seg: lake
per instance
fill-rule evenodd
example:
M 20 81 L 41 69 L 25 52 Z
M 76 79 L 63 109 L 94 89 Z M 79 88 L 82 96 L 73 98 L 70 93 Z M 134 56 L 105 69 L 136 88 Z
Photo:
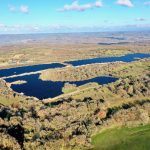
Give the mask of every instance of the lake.
M 98 45 L 116 45 L 119 44 L 117 45 L 129 44 L 129 42 L 123 42 L 111 43 L 104 43 L 100 42 L 102 43 L 98 43 Z
M 64 62 L 70 64 L 74 66 L 87 65 L 87 64 L 98 63 L 117 62 L 116 61 L 130 62 L 135 61 L 138 57 L 138 59 L 149 58 L 150 58 L 150 54 L 136 53 L 132 54 L 128 54 L 124 56 L 112 57 L 108 57 L 96 58 L 81 60 L 70 61 Z M 19 75 L 20 74 L 34 72 L 41 71 L 46 69 L 55 68 L 61 68 L 65 66 L 65 65 L 58 63 L 53 63 L 49 64 L 43 64 L 28 66 L 19 67 L 15 68 L 5 69 L 0 70 L 0 77 L 7 77 L 15 75 Z
M 38 74 L 34 74 L 21 76 L 10 78 L 5 79 L 7 83 L 8 82 L 13 82 L 19 80 L 23 80 L 28 82 L 20 85 L 12 85 L 11 88 L 15 91 L 21 93 L 23 93 L 28 96 L 32 96 L 36 97 L 40 99 L 52 98 L 62 94 L 62 88 L 66 82 L 60 82 L 62 81 L 57 82 L 49 81 L 43 81 L 40 79 L 39 78 L 40 73 L 36 73 Z M 114 57 L 95 58 L 83 60 L 71 61 L 65 63 L 72 64 L 73 66 L 88 65 L 86 64 L 99 63 L 114 62 L 118 61 L 129 62 L 135 61 L 137 59 L 150 58 L 150 54 L 134 53 L 136 54 L 128 54 L 124 56 Z M 65 66 L 65 65 L 58 63 L 53 63 L 51 64 L 43 64 L 30 66 L 26 66 L 22 67 L 14 68 L 0 70 L 0 77 L 8 77 L 14 75 L 18 75 L 20 74 L 34 72 L 43 70 L 51 68 L 61 68 Z M 98 77 L 91 79 L 82 81 L 70 82 L 68 83 L 72 84 L 76 84 L 78 86 L 83 85 L 90 82 L 96 82 L 103 85 L 103 84 L 107 84 L 113 82 L 114 82 L 118 79 L 113 77 L 109 77 L 101 76 L 103 77 Z
M 36 97 L 40 99 L 52 98 L 60 95 L 61 93 L 62 95 L 62 88 L 65 86 L 63 85 L 67 82 L 62 82 L 58 81 L 59 82 L 47 81 L 42 81 L 39 77 L 40 74 L 33 74 L 31 75 L 27 75 L 19 77 L 11 78 L 6 79 L 6 82 L 13 82 L 18 80 L 22 80 L 27 81 L 27 83 L 19 85 L 12 85 L 11 88 L 15 91 L 21 93 L 23 93 L 28 96 L 32 96 Z M 118 79 L 113 77 L 107 77 L 103 76 L 101 77 L 97 77 L 92 79 L 81 81 L 72 82 L 68 82 L 68 83 L 72 84 L 76 84 L 78 86 L 83 85 L 90 82 L 96 82 L 102 85 L 105 84 L 112 83 L 110 82 L 114 82 Z
M 17 75 L 25 73 L 35 72 L 47 69 L 54 68 L 60 68 L 65 66 L 65 65 L 58 63 L 52 63 L 50 64 L 43 64 L 28 66 L 19 67 L 15 68 L 5 69 L 0 70 L 0 77 L 6 77 L 10 76 Z
M 136 60 L 137 59 L 150 58 L 150 54 L 136 53 L 132 54 L 128 54 L 123 56 L 110 57 L 96 58 L 82 60 L 72 61 L 67 61 L 66 63 L 70 64 L 74 66 L 87 65 L 87 64 L 100 63 L 116 62 L 116 61 L 131 62 Z

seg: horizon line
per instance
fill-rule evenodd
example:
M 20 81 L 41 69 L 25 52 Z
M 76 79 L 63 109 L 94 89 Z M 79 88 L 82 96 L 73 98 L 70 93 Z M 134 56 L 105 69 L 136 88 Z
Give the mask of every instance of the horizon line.
M 147 30 L 126 30 L 114 31 L 116 30 L 112 31 L 81 31 L 77 32 L 79 31 L 73 32 L 40 32 L 42 33 L 38 32 L 35 32 L 31 33 L 33 32 L 27 33 L 0 33 L 0 35 L 29 35 L 44 34 L 79 34 L 83 33 L 81 34 L 92 33 L 107 33 L 122 32 L 150 32 L 150 29 L 145 29 Z

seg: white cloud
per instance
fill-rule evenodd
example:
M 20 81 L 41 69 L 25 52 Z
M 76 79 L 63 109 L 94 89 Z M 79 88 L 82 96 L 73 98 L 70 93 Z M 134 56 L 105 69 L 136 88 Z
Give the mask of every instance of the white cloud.
M 0 28 L 4 28 L 6 26 L 4 24 L 0 23 Z
M 150 6 L 150 1 L 148 1 L 143 4 L 146 5 Z
M 9 5 L 8 7 L 10 12 L 18 12 L 26 14 L 29 13 L 29 7 L 24 5 L 23 5 L 19 7 L 17 7 L 13 5 Z
M 146 19 L 144 18 L 137 18 L 134 20 L 139 21 L 146 21 Z
M 21 13 L 29 13 L 29 9 L 28 6 L 25 6 L 24 5 L 20 6 L 20 9 L 19 9 Z
M 72 10 L 77 11 L 84 11 L 88 9 L 99 7 L 102 7 L 103 5 L 101 1 L 98 0 L 94 3 L 89 3 L 80 5 L 78 2 L 79 1 L 74 1 L 72 4 L 68 5 L 69 4 L 63 5 L 65 6 L 61 9 L 58 10 L 61 11 L 68 11 Z
M 12 33 L 25 33 L 36 32 L 40 31 L 40 27 L 42 30 L 42 27 L 38 25 L 25 25 L 19 24 L 11 25 L 7 25 L 0 23 L 0 33 L 9 33 L 7 34 Z
M 17 10 L 15 6 L 11 5 L 7 6 L 9 7 L 9 11 L 14 12 L 18 11 Z
M 133 7 L 134 6 L 131 0 L 118 0 L 117 3 L 119 5 L 129 7 Z
M 117 25 L 112 25 L 112 23 L 107 23 L 107 25 L 87 25 L 83 26 L 79 25 L 80 26 L 72 25 L 65 25 L 57 24 L 45 26 L 41 25 L 28 24 L 24 25 L 20 24 L 12 25 L 7 25 L 0 23 L 0 34 L 5 34 L 30 33 L 59 33 L 82 32 L 89 32 L 112 31 L 136 31 L 140 30 L 141 31 L 145 31 L 150 29 L 150 24 L 140 24 L 142 23 L 135 24 L 121 25 L 115 26 Z
M 95 4 L 96 7 L 102 7 L 103 5 L 101 1 L 96 1 Z

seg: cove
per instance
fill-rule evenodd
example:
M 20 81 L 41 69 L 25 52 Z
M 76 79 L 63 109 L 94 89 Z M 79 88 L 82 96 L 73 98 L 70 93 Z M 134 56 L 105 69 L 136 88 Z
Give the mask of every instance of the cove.
M 146 58 L 150 58 L 150 54 L 139 53 L 136 53 L 132 54 L 128 54 L 123 56 L 113 57 L 109 57 L 95 58 L 82 60 L 70 61 L 64 62 L 70 64 L 74 66 L 87 65 L 87 64 L 98 63 L 103 63 L 114 62 L 118 61 L 129 62 L 135 61 L 137 58 L 140 59 Z
M 21 77 L 10 78 L 6 79 L 6 82 L 13 82 L 18 80 L 22 80 L 27 81 L 27 83 L 19 85 L 12 85 L 11 88 L 15 91 L 19 93 L 23 93 L 28 96 L 32 96 L 36 97 L 41 100 L 44 99 L 49 98 L 53 98 L 62 94 L 62 89 L 64 86 L 64 85 L 66 82 L 57 81 L 59 82 L 47 81 L 42 81 L 39 77 L 40 74 L 34 74 L 30 75 L 26 75 Z M 113 77 L 109 77 L 101 76 L 102 77 L 98 77 L 91 79 L 82 81 L 70 82 L 68 83 L 72 84 L 76 84 L 78 86 L 83 85 L 90 82 L 96 82 L 102 85 L 114 82 L 119 79 Z

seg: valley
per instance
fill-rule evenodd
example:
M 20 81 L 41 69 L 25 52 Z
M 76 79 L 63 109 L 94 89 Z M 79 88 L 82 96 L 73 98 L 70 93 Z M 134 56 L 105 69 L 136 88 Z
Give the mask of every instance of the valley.
M 86 150 L 106 150 L 121 149 L 126 150 L 131 147 L 135 150 L 147 150 L 149 138 L 150 110 L 150 63 L 149 34 L 144 33 L 124 33 L 111 33 L 110 35 L 105 33 L 96 33 L 53 35 L 40 35 L 35 40 L 35 35 L 30 35 L 24 36 L 22 44 L 17 42 L 17 35 L 15 40 L 8 44 L 4 42 L 0 45 L 0 124 L 0 147 L 3 149 L 22 150 L 20 149 L 30 150 L 44 150 L 50 147 L 54 150 Z M 29 36 L 32 41 L 24 42 Z

